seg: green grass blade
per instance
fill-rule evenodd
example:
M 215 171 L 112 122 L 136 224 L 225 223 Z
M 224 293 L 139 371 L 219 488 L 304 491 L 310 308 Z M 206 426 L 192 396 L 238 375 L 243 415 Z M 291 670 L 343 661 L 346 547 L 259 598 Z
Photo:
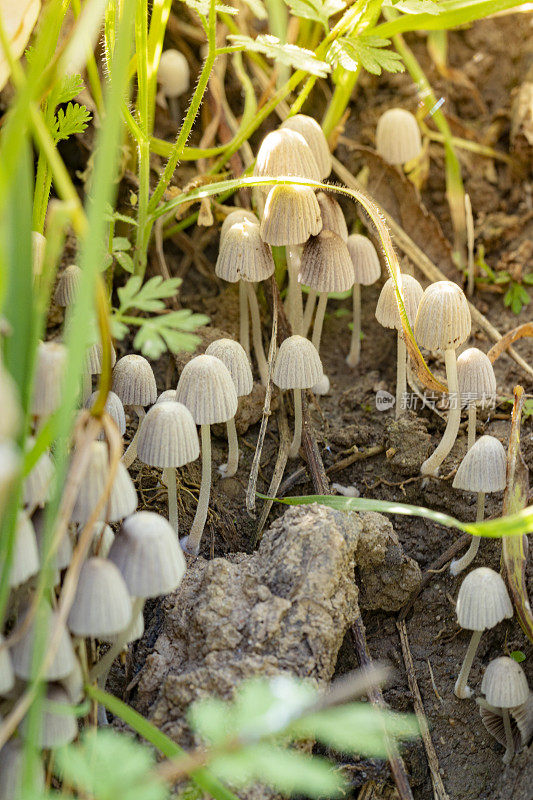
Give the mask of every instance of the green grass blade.
M 490 15 L 523 5 L 515 0 L 469 0 L 446 0 L 439 4 L 440 11 L 439 15 L 423 14 L 403 15 L 397 19 L 377 26 L 371 30 L 372 35 L 388 38 L 398 33 L 420 30 L 435 30 L 448 29 L 467 24 Z

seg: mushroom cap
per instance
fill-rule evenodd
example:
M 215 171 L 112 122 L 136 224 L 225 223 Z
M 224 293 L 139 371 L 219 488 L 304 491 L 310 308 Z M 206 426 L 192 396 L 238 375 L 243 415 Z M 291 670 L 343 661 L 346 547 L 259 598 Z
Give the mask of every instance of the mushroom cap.
M 376 150 L 389 164 L 403 164 L 415 158 L 420 154 L 422 147 L 420 131 L 416 118 L 407 110 L 400 108 L 393 108 L 386 111 L 378 120 L 376 134 Z
M 100 374 L 102 370 L 102 346 L 98 343 L 94 343 L 87 348 L 85 360 L 85 371 L 92 375 Z M 111 344 L 111 367 L 113 368 L 116 363 L 116 352 L 113 346 Z
M 453 481 L 453 488 L 474 492 L 490 493 L 504 490 L 506 486 L 506 475 L 507 461 L 505 449 L 499 440 L 489 435 L 483 435 L 475 443 L 466 454 L 461 462 Z
M 458 622 L 461 628 L 469 630 L 482 631 L 493 627 L 505 618 L 511 618 L 513 614 L 513 608 L 504 582 L 501 576 L 490 568 L 480 567 L 470 572 L 464 579 L 459 590 L 456 607 Z
M 55 570 L 59 571 L 67 568 L 70 564 L 72 557 L 72 545 L 69 533 L 66 531 L 62 537 L 52 559 L 52 563 Z M 32 521 L 35 532 L 40 559 L 42 560 L 45 541 L 45 533 L 46 509 L 39 509 L 32 515 Z
M 319 123 L 312 117 L 302 114 L 298 114 L 284 121 L 280 127 L 282 129 L 289 129 L 297 132 L 302 135 L 310 148 L 312 152 L 318 167 L 321 180 L 327 178 L 331 172 L 332 166 L 332 157 L 326 137 Z
M 253 378 L 249 359 L 244 349 L 240 343 L 234 340 L 227 338 L 222 338 L 212 342 L 208 347 L 205 354 L 213 356 L 220 359 L 225 365 L 229 371 L 235 385 L 236 392 L 238 397 L 250 394 L 253 388 Z
M 55 301 L 57 305 L 65 307 L 72 305 L 75 302 L 79 288 L 82 271 L 77 265 L 72 264 L 66 267 L 59 277 L 54 296 Z
M 153 512 L 141 511 L 125 519 L 109 553 L 109 558 L 120 570 L 132 597 L 147 598 L 167 594 L 177 588 L 185 572 L 186 566 L 184 556 L 177 539 L 175 531 L 167 520 Z
M 221 239 L 224 237 L 233 224 L 242 222 L 245 219 L 258 225 L 261 223 L 258 218 L 252 211 L 242 208 L 236 208 L 227 215 L 222 224 L 220 234 Z
M 67 353 L 65 346 L 57 342 L 40 342 L 38 346 L 33 391 L 33 397 L 31 411 L 35 416 L 47 416 L 54 412 L 61 404 L 62 388 L 66 365 Z
M 455 349 L 468 338 L 471 328 L 471 316 L 466 298 L 461 288 L 456 284 L 450 281 L 439 281 L 427 287 L 420 301 L 416 318 L 414 330 L 415 337 L 419 345 L 429 350 L 437 350 Z
M 496 394 L 496 380 L 493 367 L 487 355 L 477 348 L 468 348 L 457 357 L 457 374 L 460 396 L 467 402 L 480 402 L 493 400 Z
M 498 708 L 513 708 L 521 705 L 527 701 L 529 696 L 529 689 L 527 679 L 520 665 L 512 658 L 502 656 L 491 661 L 485 671 L 482 681 L 481 690 L 485 695 L 489 704 Z
M 167 49 L 162 52 L 158 68 L 157 79 L 162 88 L 163 94 L 168 97 L 177 97 L 183 94 L 189 89 L 190 83 L 190 72 L 188 63 L 184 55 L 179 51 L 175 49 Z
M 506 747 L 507 743 L 504 722 L 502 715 L 498 711 L 491 708 L 487 708 L 483 705 L 479 705 L 479 711 L 482 723 L 490 735 L 494 737 L 500 744 Z M 515 747 L 518 751 L 521 745 L 521 734 L 518 726 L 512 724 L 512 733 Z
M 258 152 L 253 174 L 257 177 L 291 177 L 308 178 L 316 181 L 320 181 L 320 171 L 314 156 L 304 137 L 299 133 L 286 127 L 266 135 L 261 144 Z
M 117 567 L 110 561 L 97 557 L 91 557 L 85 561 L 81 569 L 76 589 L 76 593 L 68 617 L 67 624 L 72 633 L 77 636 L 99 638 L 104 635 L 116 634 L 127 627 L 131 619 L 131 600 L 125 583 Z
M 126 430 L 126 420 L 124 406 L 119 396 L 114 391 L 109 391 L 107 397 L 106 402 L 104 407 L 106 412 L 116 424 L 121 436 L 123 436 Z M 99 394 L 99 391 L 94 391 L 86 402 L 86 408 L 91 409 L 94 405 Z M 102 431 L 99 438 L 104 438 L 104 435 Z
M 169 389 L 162 392 L 158 397 L 156 403 L 157 404 L 164 402 L 176 402 L 176 393 L 175 389 Z
M 360 234 L 352 234 L 348 237 L 347 244 L 355 274 L 353 282 L 363 285 L 370 285 L 377 281 L 381 275 L 381 267 L 378 254 L 373 244 L 369 238 Z
M 137 444 L 137 454 L 139 459 L 145 463 L 159 468 L 178 467 L 196 460 L 200 454 L 198 435 L 196 425 L 191 413 L 187 407 L 174 399 L 169 402 L 156 403 L 147 413 L 140 426 Z
M 275 265 L 270 247 L 261 238 L 260 228 L 258 224 L 247 219 L 233 223 L 220 240 L 219 251 L 215 268 L 215 274 L 222 279 L 232 283 L 242 280 L 250 282 L 258 282 L 266 279 L 274 273 Z
M 51 749 L 63 746 L 72 741 L 78 734 L 77 718 L 71 713 L 62 713 L 56 707 L 60 705 L 70 706 L 71 702 L 68 694 L 64 687 L 56 683 L 50 683 L 47 688 L 42 713 L 39 718 L 39 729 L 36 735 L 36 745 L 42 749 Z M 25 736 L 27 727 L 27 716 L 21 724 L 21 733 Z
M 109 525 L 101 521 L 97 521 L 94 526 L 92 536 L 91 553 L 103 558 L 107 558 L 110 549 L 115 539 L 115 534 Z
M 3 646 L 5 640 L 0 632 L 0 696 L 8 694 L 14 686 L 15 680 L 9 649 Z M 0 799 L 2 796 L 0 791 L 0 793 Z
M 316 237 L 312 237 L 304 246 L 301 258 L 300 271 L 298 278 L 299 282 L 319 292 L 341 292 L 350 289 L 354 282 L 354 270 L 347 246 L 339 235 L 330 230 L 322 230 Z
M 39 458 L 34 466 L 24 480 L 23 489 L 23 502 L 27 507 L 42 506 L 49 498 L 51 485 L 54 475 L 54 466 L 52 460 L 48 451 L 45 451 Z M 25 451 L 28 452 L 33 448 L 35 441 L 34 437 L 29 436 L 26 440 L 25 445 Z
M 36 537 L 33 525 L 30 519 L 24 511 L 19 511 L 17 519 L 17 523 L 15 535 L 14 547 L 9 575 L 9 583 L 10 587 L 14 588 L 24 583 L 39 571 L 39 554 Z
M 316 196 L 320 208 L 322 223 L 322 229 L 327 230 L 331 230 L 338 234 L 344 242 L 348 242 L 348 231 L 345 218 L 341 206 L 331 193 L 319 191 Z
M 25 763 L 24 746 L 20 739 L 14 739 L 7 742 L 0 750 L 0 800 L 11 800 L 21 797 L 22 781 Z M 39 797 L 44 790 L 45 782 L 44 769 L 41 762 L 37 760 L 33 764 L 32 775 L 33 782 L 32 791 L 35 797 Z M 26 793 L 26 797 L 31 796 Z
M 19 640 L 11 647 L 12 664 L 16 676 L 24 680 L 30 680 L 32 674 L 33 654 L 35 639 L 35 626 L 38 625 L 39 629 L 46 624 L 46 641 L 44 645 L 45 649 L 52 638 L 57 622 L 57 613 L 50 609 L 45 609 L 46 615 L 44 619 L 38 614 L 31 621 Z M 61 633 L 54 657 L 42 678 L 48 681 L 64 679 L 75 667 L 75 658 L 70 637 L 66 627 L 61 623 Z
M 144 633 L 144 615 L 142 611 L 136 616 L 133 626 L 128 635 L 126 644 L 136 641 L 142 637 Z M 108 636 L 100 637 L 101 640 L 110 644 L 114 644 L 121 635 L 122 631 L 117 634 Z
M 395 285 L 393 279 L 389 278 L 385 283 L 381 291 L 377 304 L 375 314 L 377 321 L 383 326 L 389 328 L 402 329 L 401 321 L 396 299 Z M 413 327 L 416 316 L 419 303 L 423 294 L 423 290 L 419 282 L 413 277 L 406 274 L 402 274 L 402 290 L 404 301 L 404 305 L 410 326 Z
M 145 357 L 135 354 L 128 354 L 119 359 L 114 368 L 112 389 L 119 397 L 124 405 L 139 406 L 149 406 L 155 403 L 157 398 L 157 390 L 155 377 L 151 366 Z
M 71 517 L 72 522 L 83 523 L 87 522 L 104 490 L 109 471 L 108 449 L 105 442 L 93 441 L 90 446 L 89 462 L 79 489 Z M 137 506 L 137 496 L 135 488 L 127 470 L 123 463 L 119 461 L 108 501 L 102 513 L 106 513 L 106 519 L 111 522 L 120 520 L 134 512 Z
M 316 347 L 307 339 L 298 335 L 293 335 L 283 341 L 278 351 L 273 372 L 273 381 L 280 389 L 301 389 L 310 388 L 319 382 L 323 374 L 322 364 Z
M 18 394 L 18 390 L 15 382 L 7 370 L 0 363 L 0 408 L 2 408 L 2 414 L 0 418 L 0 439 L 15 437 L 20 428 L 21 418 L 21 413 Z
M 322 222 L 320 208 L 316 195 L 310 187 L 283 184 L 272 187 L 267 197 L 260 229 L 261 235 L 264 241 L 273 246 L 297 245 L 305 243 L 311 235 L 317 235 L 322 228 Z
M 210 355 L 202 355 L 194 358 L 186 364 L 180 376 L 176 391 L 176 400 L 186 406 L 191 413 L 197 425 L 212 424 L 226 422 L 236 415 L 238 402 L 235 385 L 228 369 L 220 359 Z

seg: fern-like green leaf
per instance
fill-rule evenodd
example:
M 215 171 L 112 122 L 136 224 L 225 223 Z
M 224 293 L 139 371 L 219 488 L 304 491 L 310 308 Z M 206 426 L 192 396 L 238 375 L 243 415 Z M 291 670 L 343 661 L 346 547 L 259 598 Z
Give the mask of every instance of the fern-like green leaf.
M 308 19 L 318 22 L 328 31 L 328 19 L 346 7 L 344 0 L 285 0 L 291 11 L 297 17 Z
M 53 135 L 56 142 L 67 139 L 74 134 L 83 132 L 86 128 L 91 118 L 91 115 L 87 108 L 76 103 L 69 103 L 64 111 L 61 107 L 56 114 Z
M 373 36 L 359 36 L 357 37 L 341 37 L 332 43 L 327 54 L 327 61 L 336 66 L 340 66 L 350 72 L 354 72 L 362 67 L 371 74 L 380 75 L 384 70 L 393 73 L 405 71 L 400 55 L 393 50 L 387 49 L 390 42 L 389 40 Z
M 298 70 L 302 70 L 318 77 L 326 77 L 331 70 L 331 66 L 327 63 L 317 59 L 314 52 L 297 46 L 283 43 L 276 37 L 265 34 L 260 34 L 254 39 L 248 36 L 234 35 L 227 36 L 235 46 L 239 46 L 248 51 L 258 52 L 269 58 Z

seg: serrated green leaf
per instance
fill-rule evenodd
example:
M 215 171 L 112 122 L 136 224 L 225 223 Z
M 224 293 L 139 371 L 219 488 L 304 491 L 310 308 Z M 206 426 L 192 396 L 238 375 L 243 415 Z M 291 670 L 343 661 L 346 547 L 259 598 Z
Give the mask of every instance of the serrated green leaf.
M 384 0 L 381 7 L 387 7 L 392 8 L 405 14 L 414 14 L 425 13 L 434 15 L 438 15 L 441 11 L 438 4 L 432 0 Z
M 164 309 L 164 304 L 161 300 L 174 296 L 182 282 L 182 278 L 173 278 L 165 280 L 160 276 L 155 276 L 149 280 L 142 286 L 142 279 L 136 275 L 130 278 L 125 286 L 118 289 L 118 295 L 120 302 L 119 313 L 124 313 L 131 308 L 136 308 L 143 311 L 155 311 Z
M 139 276 L 132 276 L 123 287 L 118 288 L 117 292 L 120 303 L 120 311 L 125 311 L 134 305 L 133 300 L 142 285 L 142 278 Z
M 123 269 L 128 273 L 133 274 L 134 270 L 134 265 L 133 260 L 129 254 L 125 252 L 121 251 L 114 252 L 114 255 L 116 260 Z
M 84 82 L 81 74 L 70 74 L 65 76 L 55 83 L 49 95 L 48 102 L 50 107 L 55 108 L 62 103 L 66 103 L 74 99 L 84 89 Z
M 241 46 L 248 51 L 258 52 L 269 58 L 298 70 L 302 70 L 318 77 L 326 77 L 331 70 L 331 66 L 325 62 L 318 60 L 312 51 L 293 45 L 283 43 L 276 37 L 265 34 L 260 34 L 254 39 L 248 36 L 234 35 L 229 35 L 228 39 L 236 46 Z
M 125 251 L 131 249 L 131 243 L 128 238 L 119 236 L 113 238 L 112 243 L 112 247 L 113 251 Z
M 295 16 L 319 22 L 327 29 L 329 18 L 340 11 L 347 5 L 343 0 L 285 0 L 291 11 Z
M 128 335 L 129 329 L 127 325 L 116 319 L 113 315 L 111 318 L 111 333 L 113 338 L 121 341 Z
M 522 281 L 523 283 L 529 285 L 533 285 L 533 272 L 528 272 L 530 273 L 527 273 L 523 276 Z
M 91 119 L 91 115 L 87 108 L 78 104 L 69 103 L 64 111 L 61 107 L 57 112 L 55 122 L 52 134 L 56 142 L 67 139 L 72 135 L 83 132 Z
M 393 50 L 387 49 L 390 42 L 389 40 L 373 36 L 359 36 L 357 37 L 341 37 L 332 43 L 326 56 L 327 60 L 332 64 L 339 66 L 351 72 L 355 72 L 361 67 L 372 74 L 380 75 L 383 70 L 393 73 L 405 71 L 400 55 Z

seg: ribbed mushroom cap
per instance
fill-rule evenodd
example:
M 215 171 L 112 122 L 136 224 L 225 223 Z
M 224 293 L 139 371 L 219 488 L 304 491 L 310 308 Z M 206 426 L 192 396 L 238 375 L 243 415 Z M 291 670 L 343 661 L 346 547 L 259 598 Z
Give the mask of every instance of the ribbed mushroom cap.
M 458 622 L 462 629 L 482 631 L 493 627 L 505 618 L 511 618 L 513 614 L 513 608 L 504 582 L 500 575 L 490 568 L 480 567 L 470 572 L 464 579 L 459 590 L 456 607 Z
M 100 638 L 101 636 L 115 634 L 125 629 L 131 621 L 131 600 L 125 583 L 119 570 L 111 561 L 96 556 L 85 561 L 81 569 L 72 606 L 68 618 L 68 627 L 75 636 Z
M 315 119 L 309 116 L 301 114 L 298 114 L 284 121 L 280 127 L 282 129 L 290 129 L 302 135 L 310 148 L 312 152 L 318 167 L 321 180 L 329 176 L 332 168 L 332 157 L 326 137 L 321 127 Z
M 72 556 L 72 546 L 69 533 L 65 532 L 56 551 L 52 560 L 54 568 L 59 571 L 67 568 L 70 564 Z M 42 560 L 44 545 L 45 526 L 46 518 L 46 509 L 39 509 L 32 515 L 32 521 L 35 531 L 40 559 Z
M 429 350 L 438 350 L 455 349 L 468 338 L 471 328 L 471 315 L 465 295 L 458 285 L 449 281 L 439 281 L 427 287 L 420 302 L 415 323 L 414 334 L 419 345 Z
M 202 355 L 194 358 L 186 364 L 181 374 L 176 391 L 176 400 L 186 406 L 191 413 L 197 425 L 210 424 L 225 422 L 235 416 L 238 404 L 235 386 L 229 370 L 218 358 L 210 355 Z
M 215 270 L 216 275 L 226 281 L 234 283 L 240 280 L 251 282 L 258 282 L 266 279 L 274 273 L 275 265 L 270 247 L 262 240 L 259 225 L 254 222 L 246 219 L 233 224 L 221 238 Z
M 4 638 L 0 632 L 0 695 L 5 695 L 10 692 L 14 685 L 15 679 L 9 649 L 3 646 L 4 642 Z
M 529 689 L 527 679 L 521 667 L 514 659 L 503 656 L 491 661 L 486 669 L 482 680 L 481 689 L 485 696 L 488 703 L 498 708 L 513 708 L 527 702 L 529 695 Z
M 223 362 L 229 371 L 235 385 L 236 392 L 238 397 L 250 394 L 253 388 L 253 378 L 249 359 L 244 349 L 240 343 L 228 338 L 223 338 L 214 341 L 208 347 L 205 354 L 213 356 L 217 358 Z
M 479 706 L 479 711 L 482 723 L 491 736 L 493 736 L 499 743 L 505 747 L 507 746 L 507 742 L 503 717 L 498 711 L 483 706 Z M 516 750 L 520 748 L 521 742 L 521 736 L 520 731 L 517 726 L 512 724 L 511 730 Z
M 126 430 L 126 420 L 123 402 L 116 393 L 109 390 L 104 408 L 105 410 L 116 424 L 121 436 L 123 436 Z M 86 403 L 86 408 L 91 409 L 98 398 L 99 392 L 96 391 L 91 394 Z M 99 434 L 99 438 L 104 438 L 104 433 Z
M 341 207 L 337 200 L 329 193 L 319 191 L 316 196 L 320 208 L 323 230 L 331 230 L 339 235 L 345 243 L 348 241 L 348 231 L 345 218 Z
M 468 451 L 460 464 L 452 484 L 454 488 L 474 492 L 490 493 L 504 490 L 506 486 L 506 472 L 507 462 L 505 449 L 499 440 L 489 435 L 482 435 Z
M 477 348 L 468 348 L 457 357 L 457 373 L 460 395 L 468 402 L 479 402 L 492 400 L 496 393 L 496 380 L 493 367 L 487 355 Z
M 0 800 L 14 800 L 21 796 L 22 782 L 25 762 L 24 751 L 24 745 L 20 739 L 8 741 L 0 750 Z M 36 761 L 32 773 L 33 784 L 32 789 L 34 797 L 39 797 L 44 790 L 45 782 L 44 769 L 40 761 Z M 24 797 L 30 797 L 27 793 Z
M 141 511 L 125 519 L 109 553 L 109 558 L 119 569 L 123 576 L 129 591 L 133 597 L 146 598 L 166 594 L 177 588 L 185 572 L 186 567 L 185 560 L 174 530 L 167 520 L 153 512 Z
M 516 724 L 520 733 L 522 743 L 529 744 L 533 734 L 533 693 L 531 690 L 525 703 L 511 709 L 510 713 Z
M 137 614 L 133 627 L 128 635 L 126 643 L 128 644 L 142 638 L 144 631 L 144 616 L 142 611 Z M 117 641 L 122 632 L 119 632 L 117 635 L 100 637 L 101 641 L 113 644 Z
M 385 283 L 381 291 L 377 304 L 375 314 L 377 321 L 383 326 L 389 328 L 402 329 L 401 321 L 396 300 L 396 294 L 393 279 L 389 278 Z M 404 304 L 410 326 L 413 327 L 416 316 L 419 303 L 423 294 L 423 289 L 417 280 L 413 277 L 406 274 L 402 274 L 402 285 Z
M 85 371 L 92 375 L 100 374 L 102 370 L 102 348 L 101 344 L 96 343 L 91 345 L 87 348 L 85 360 Z M 116 363 L 116 352 L 113 346 L 111 344 L 111 367 L 114 367 Z
M 40 342 L 37 349 L 37 358 L 35 371 L 32 406 L 31 410 L 33 415 L 40 416 L 50 415 L 59 407 L 61 400 L 62 385 L 66 366 L 67 351 L 63 344 L 55 342 Z
M 305 243 L 311 235 L 317 235 L 322 228 L 322 222 L 320 208 L 315 193 L 310 187 L 292 185 L 277 185 L 270 190 L 266 202 L 260 229 L 261 235 L 264 241 L 273 246 L 299 245 Z
M 66 267 L 59 278 L 56 288 L 54 298 L 57 305 L 65 307 L 72 305 L 75 302 L 79 288 L 82 271 L 77 265 L 72 264 Z
M 14 437 L 20 428 L 21 414 L 17 387 L 12 377 L 2 365 L 0 365 L 0 407 L 2 410 L 2 414 L 0 418 L 0 439 Z
M 30 680 L 32 673 L 33 654 L 35 639 L 35 629 L 36 621 L 34 617 L 19 640 L 15 642 L 11 650 L 12 661 L 15 674 L 23 680 Z M 61 630 L 59 645 L 56 649 L 54 657 L 43 677 L 47 681 L 64 679 L 75 667 L 75 658 L 69 634 L 65 625 L 60 625 Z M 48 609 L 46 617 L 46 640 L 43 644 L 46 649 L 51 639 L 57 623 L 57 613 Z M 37 621 L 40 629 L 44 622 L 40 617 Z
M 369 238 L 360 234 L 352 234 L 348 237 L 347 244 L 353 265 L 354 273 L 354 282 L 361 285 L 370 285 L 379 279 L 381 272 L 381 267 L 378 254 L 373 244 Z
M 119 359 L 114 368 L 112 389 L 119 397 L 124 405 L 139 406 L 149 406 L 155 403 L 157 398 L 157 390 L 155 378 L 151 365 L 144 357 L 136 354 L 129 354 Z
M 54 465 L 47 450 L 40 457 L 30 472 L 24 480 L 23 489 L 23 500 L 24 504 L 30 507 L 43 505 L 49 498 L 51 485 L 54 475 Z M 35 441 L 34 437 L 28 437 L 25 443 L 25 451 L 28 452 L 33 448 Z
M 43 705 L 43 710 L 38 722 L 39 728 L 36 738 L 36 745 L 42 749 L 51 749 L 61 747 L 72 741 L 78 734 L 77 718 L 66 710 L 62 713 L 56 706 L 71 706 L 71 701 L 67 692 L 60 684 L 52 683 L 48 685 Z M 27 717 L 21 725 L 21 732 L 25 736 L 27 727 Z
M 166 97 L 177 97 L 183 94 L 189 89 L 190 81 L 190 72 L 188 63 L 184 55 L 179 51 L 175 49 L 166 49 L 161 55 L 157 76 L 157 79 Z
M 17 521 L 15 536 L 14 548 L 9 576 L 9 585 L 13 588 L 19 586 L 39 571 L 39 556 L 36 537 L 32 522 L 24 511 L 19 511 Z
M 181 403 L 174 401 L 157 403 L 149 410 L 140 427 L 137 445 L 137 454 L 139 459 L 145 463 L 159 468 L 178 467 L 196 460 L 199 456 L 199 442 L 196 424 L 189 409 Z
M 337 234 L 330 230 L 322 230 L 317 236 L 310 239 L 304 246 L 301 258 L 300 271 L 298 278 L 299 282 L 319 292 L 334 292 L 345 291 L 351 288 L 354 282 L 354 272 L 347 246 Z
M 408 111 L 400 108 L 389 109 L 379 118 L 376 133 L 376 150 L 389 164 L 403 164 L 415 158 L 420 154 L 422 147 L 419 127 L 415 117 Z
M 91 553 L 106 559 L 110 549 L 115 539 L 115 535 L 109 524 L 104 524 L 101 520 L 95 523 L 92 534 Z
M 71 518 L 73 522 L 85 523 L 89 518 L 104 490 L 109 472 L 108 450 L 105 442 L 95 441 L 90 444 L 89 462 L 78 492 Z M 106 519 L 111 522 L 117 521 L 122 519 L 135 511 L 137 504 L 137 497 L 136 490 L 125 466 L 119 462 L 108 502 L 105 508 Z
M 176 402 L 176 389 L 169 389 L 162 392 L 158 397 L 156 403 L 157 404 L 164 402 Z
M 320 171 L 313 154 L 304 137 L 298 132 L 285 128 L 270 133 L 264 138 L 259 149 L 254 169 L 254 177 L 294 177 L 307 178 L 318 181 L 320 180 Z
M 261 224 L 258 218 L 252 211 L 242 208 L 237 208 L 228 214 L 224 220 L 221 227 L 220 235 L 221 241 L 228 231 L 235 223 L 239 223 L 245 220 L 252 222 L 257 225 Z
M 322 363 L 316 347 L 307 339 L 298 335 L 293 335 L 283 341 L 277 354 L 273 372 L 273 381 L 282 390 L 310 388 L 321 380 L 323 373 Z

